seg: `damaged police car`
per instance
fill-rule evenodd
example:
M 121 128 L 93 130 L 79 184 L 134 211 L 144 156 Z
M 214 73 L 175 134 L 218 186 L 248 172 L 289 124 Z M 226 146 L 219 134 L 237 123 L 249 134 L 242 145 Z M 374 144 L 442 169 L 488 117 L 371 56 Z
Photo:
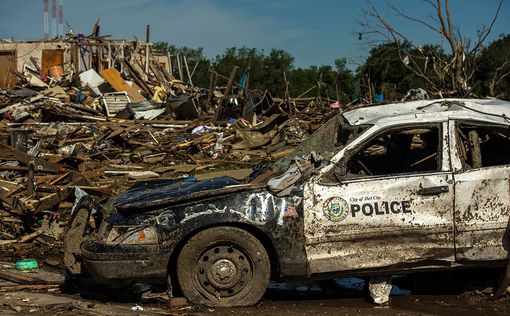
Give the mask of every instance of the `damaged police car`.
M 261 299 L 271 279 L 328 278 L 335 276 L 369 276 L 471 266 L 504 265 L 508 254 L 502 246 L 502 238 L 510 213 L 510 122 L 510 102 L 495 100 L 441 99 L 416 101 L 358 108 L 337 115 L 301 144 L 294 153 L 277 166 L 284 173 L 265 184 L 255 184 L 250 178 L 243 182 L 226 177 L 196 182 L 192 179 L 150 181 L 139 183 L 117 198 L 114 213 L 104 217 L 101 206 L 87 196 L 81 198 L 74 209 L 65 237 L 65 264 L 71 274 L 89 276 L 102 283 L 143 281 L 165 283 L 182 292 L 191 302 L 213 306 L 238 306 L 255 304 Z

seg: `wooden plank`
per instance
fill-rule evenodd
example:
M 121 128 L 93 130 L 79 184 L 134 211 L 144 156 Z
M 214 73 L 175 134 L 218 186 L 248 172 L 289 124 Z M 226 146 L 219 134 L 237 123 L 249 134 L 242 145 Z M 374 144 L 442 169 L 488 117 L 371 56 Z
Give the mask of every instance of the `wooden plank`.
M 22 243 L 23 243 L 31 240 L 35 238 L 43 233 L 43 231 L 44 230 L 40 229 L 32 233 L 28 234 L 24 236 L 17 242 Z
M 60 285 L 64 283 L 65 279 L 64 275 L 60 272 L 53 272 L 49 271 L 39 268 L 40 269 L 31 270 L 27 272 L 24 272 L 12 269 L 4 269 L 0 270 L 0 278 L 17 284 L 28 285 Z
M 216 72 L 212 71 L 210 73 L 210 80 L 208 94 L 204 107 L 205 107 L 205 110 L 208 110 L 210 106 L 210 103 L 214 94 L 214 90 L 216 86 L 217 76 L 216 77 Z
M 120 92 L 126 91 L 132 101 L 130 102 L 137 103 L 142 102 L 146 100 L 136 88 L 128 85 L 117 70 L 113 68 L 109 68 L 101 71 L 100 73 L 103 78 L 110 84 L 115 91 Z
M 14 286 L 18 285 L 17 283 L 9 281 L 2 279 L 0 279 L 0 288 L 6 286 Z
M 30 60 L 35 68 L 36 68 L 36 69 L 39 73 L 41 70 L 37 61 L 32 55 L 30 58 Z
M 77 43 L 73 43 L 71 47 L 71 56 L 73 69 L 75 73 L 79 73 L 80 71 L 80 54 L 79 47 Z
M 10 244 L 15 243 L 19 240 L 16 239 L 12 239 L 8 240 L 0 240 L 0 246 L 6 245 Z
M 39 290 L 57 288 L 61 285 L 42 285 L 36 284 L 34 285 L 24 285 L 4 286 L 0 286 L 0 292 L 23 291 L 21 290 Z
M 40 284 L 40 280 L 33 278 L 26 273 L 20 274 L 22 273 L 17 273 L 17 271 L 8 271 L 2 270 L 4 271 L 0 271 L 0 278 L 19 284 Z
M 30 171 L 28 167 L 10 166 L 0 166 L 0 171 L 11 171 L 26 172 Z M 44 169 L 38 169 L 37 172 L 50 173 L 59 173 L 62 171 L 57 171 L 50 169 L 46 169 L 42 168 Z
M 106 139 L 110 139 L 117 136 L 121 135 L 122 133 L 130 131 L 134 129 L 140 128 L 140 126 L 136 125 L 131 125 L 131 126 L 123 128 L 119 128 L 112 130 L 110 134 L 106 137 Z
M 186 164 L 177 164 L 172 166 L 171 166 L 174 172 L 183 173 L 189 173 L 196 169 L 196 165 Z
M 128 87 L 127 83 L 125 81 L 117 70 L 113 68 L 107 68 L 100 72 L 101 76 L 112 86 L 114 90 L 118 92 L 127 91 Z
M 147 84 L 143 79 L 142 75 L 135 69 L 135 65 L 133 65 L 126 60 L 122 60 L 126 70 L 127 70 L 131 76 L 133 80 L 141 89 L 147 93 L 147 94 L 152 95 L 152 92 L 150 88 Z
M 30 161 L 34 161 L 37 171 L 42 170 L 54 172 L 66 172 L 60 165 L 49 162 L 43 159 L 31 156 L 23 152 L 19 151 L 12 147 L 4 144 L 0 143 L 1 157 L 4 158 L 12 158 L 24 164 L 25 165 L 29 165 Z
M 16 71 L 16 53 L 13 49 L 12 51 L 0 51 L 0 88 L 11 88 L 15 86 L 17 78 L 13 71 Z
M 229 98 L 231 91 L 239 66 L 235 65 L 232 70 L 230 77 L 228 81 L 227 86 L 223 95 L 219 100 L 218 102 L 218 106 L 215 112 L 212 122 L 214 126 L 220 118 L 223 110 L 222 108 L 223 102 L 224 100 Z

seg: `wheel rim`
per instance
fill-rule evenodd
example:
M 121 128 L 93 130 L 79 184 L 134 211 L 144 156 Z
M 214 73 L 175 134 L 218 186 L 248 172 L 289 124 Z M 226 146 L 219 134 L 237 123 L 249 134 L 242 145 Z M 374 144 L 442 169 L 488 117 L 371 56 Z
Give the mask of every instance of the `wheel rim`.
M 219 245 L 209 248 L 201 254 L 198 258 L 196 266 L 196 274 L 199 288 L 204 294 L 206 293 L 219 299 L 221 297 L 229 297 L 237 295 L 250 283 L 253 275 L 253 270 L 250 257 L 244 249 L 236 245 Z

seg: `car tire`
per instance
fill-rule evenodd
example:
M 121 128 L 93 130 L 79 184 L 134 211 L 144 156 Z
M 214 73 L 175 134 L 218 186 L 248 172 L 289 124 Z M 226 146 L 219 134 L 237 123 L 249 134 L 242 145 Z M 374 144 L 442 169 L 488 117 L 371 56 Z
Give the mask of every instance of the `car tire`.
M 190 302 L 201 305 L 229 307 L 238 306 L 251 306 L 260 301 L 266 290 L 270 279 L 270 260 L 264 247 L 257 238 L 245 230 L 234 227 L 215 227 L 200 232 L 190 238 L 184 246 L 177 259 L 177 272 L 178 282 L 183 293 Z

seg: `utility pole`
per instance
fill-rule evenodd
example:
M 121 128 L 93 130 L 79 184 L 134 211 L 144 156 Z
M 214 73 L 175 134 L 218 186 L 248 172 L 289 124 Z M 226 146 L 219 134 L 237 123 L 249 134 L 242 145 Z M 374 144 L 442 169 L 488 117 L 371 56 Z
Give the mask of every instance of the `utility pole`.
M 43 0 L 44 6 L 44 11 L 43 15 L 44 19 L 44 40 L 48 40 L 49 36 L 49 0 Z

